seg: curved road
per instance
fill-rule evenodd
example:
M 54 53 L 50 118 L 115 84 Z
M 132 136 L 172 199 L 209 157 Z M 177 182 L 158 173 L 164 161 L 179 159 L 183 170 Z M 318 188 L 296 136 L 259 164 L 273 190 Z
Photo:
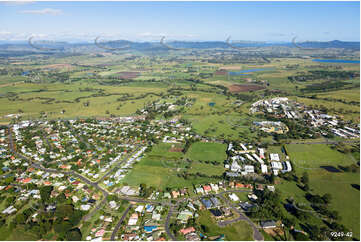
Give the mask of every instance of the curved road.
M 253 239 L 256 241 L 263 241 L 264 239 L 263 235 L 261 234 L 255 224 L 245 215 L 239 210 L 231 203 L 221 195 L 219 194 L 216 195 L 216 196 L 223 200 L 229 206 L 236 212 L 239 214 L 239 218 L 232 220 L 228 221 L 224 221 L 224 223 L 223 225 L 225 226 L 231 223 L 242 220 L 247 221 L 252 228 L 253 230 Z

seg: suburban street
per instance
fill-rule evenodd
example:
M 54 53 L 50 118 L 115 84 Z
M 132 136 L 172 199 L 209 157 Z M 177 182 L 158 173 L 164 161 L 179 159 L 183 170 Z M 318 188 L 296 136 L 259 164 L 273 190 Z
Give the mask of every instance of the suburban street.
M 115 239 L 115 237 L 117 233 L 120 228 L 122 223 L 127 215 L 129 211 L 132 207 L 132 205 L 129 205 L 122 215 L 122 216 L 116 225 L 112 233 L 110 240 L 114 241 Z
M 8 128 L 9 134 L 9 145 L 12 152 L 17 156 L 28 161 L 35 168 L 51 173 L 63 173 L 64 175 L 68 175 L 73 176 L 81 180 L 85 183 L 95 188 L 103 193 L 103 199 L 97 203 L 96 207 L 90 211 L 87 215 L 83 217 L 83 221 L 88 221 L 96 212 L 106 204 L 107 198 L 110 193 L 98 184 L 103 178 L 111 173 L 115 167 L 111 168 L 101 179 L 96 182 L 92 182 L 87 178 L 73 171 L 66 171 L 48 168 L 43 167 L 42 165 L 21 154 L 17 153 L 14 148 L 14 144 L 10 125 Z M 167 234 L 171 239 L 175 241 L 176 239 L 169 227 L 171 217 L 175 209 L 177 209 L 180 203 L 189 200 L 194 200 L 203 198 L 208 197 L 213 194 L 198 195 L 190 198 L 186 198 L 172 199 L 177 203 L 172 205 L 171 200 L 161 201 L 152 200 L 136 197 L 122 195 L 116 194 L 120 199 L 126 200 L 132 202 L 144 203 L 157 204 L 161 204 L 165 206 L 169 206 L 169 210 L 166 218 L 165 225 L 165 229 Z M 228 193 L 239 192 L 249 192 L 249 190 L 243 190 L 231 189 L 233 190 L 223 191 L 214 195 L 225 201 L 233 210 L 239 214 L 238 218 L 232 220 L 220 222 L 219 225 L 222 226 L 226 226 L 235 222 L 242 220 L 247 221 L 253 229 L 253 234 L 254 240 L 261 241 L 259 240 L 264 240 L 263 236 L 258 230 L 255 224 L 251 220 L 235 207 L 235 206 L 222 196 L 223 195 Z M 131 207 L 130 205 L 123 214 L 122 217 L 115 228 L 112 234 L 112 240 L 116 233 L 120 229 L 121 223 L 124 219 L 129 211 Z M 120 164 L 126 161 L 132 155 L 129 155 L 122 160 L 116 167 Z M 139 150 L 139 146 L 133 153 L 133 154 Z
M 263 235 L 261 234 L 255 224 L 246 216 L 239 210 L 230 202 L 226 199 L 220 194 L 215 195 L 221 199 L 232 208 L 235 212 L 239 214 L 239 219 L 232 220 L 228 221 L 224 221 L 223 225 L 227 225 L 233 222 L 238 222 L 236 221 L 242 220 L 247 221 L 252 228 L 253 230 L 253 239 L 257 241 L 263 241 L 264 239 Z
M 137 152 L 138 152 L 141 147 L 141 146 L 138 145 L 134 151 L 133 151 L 125 157 L 112 168 L 107 171 L 102 177 L 95 182 L 96 183 L 98 184 L 99 183 L 102 181 L 116 169 L 122 164 L 125 162 Z

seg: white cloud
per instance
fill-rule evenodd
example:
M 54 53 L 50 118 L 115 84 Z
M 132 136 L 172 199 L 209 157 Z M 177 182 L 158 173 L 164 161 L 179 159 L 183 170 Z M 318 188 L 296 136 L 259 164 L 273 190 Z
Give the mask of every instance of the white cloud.
M 13 34 L 11 32 L 4 30 L 0 30 L 0 40 L 7 40 L 11 39 Z
M 159 38 L 166 35 L 165 33 L 154 33 L 147 32 L 138 34 L 140 37 L 157 37 Z
M 19 6 L 23 5 L 30 4 L 34 3 L 34 1 L 16 1 L 10 0 L 12 1 L 7 1 L 1 2 L 1 4 L 11 6 Z
M 25 10 L 21 11 L 21 13 L 26 14 L 30 14 L 47 15 L 61 15 L 63 13 L 62 10 L 58 9 L 44 8 L 46 9 L 32 10 Z
M 4 31 L 0 30 L 0 35 L 10 35 L 11 33 L 12 32 L 6 31 Z
M 138 36 L 144 38 L 148 38 L 159 39 L 163 37 L 166 37 L 167 40 L 176 39 L 191 39 L 197 37 L 198 37 L 198 35 L 190 34 L 174 34 L 158 33 L 154 33 L 147 32 L 143 33 L 139 33 Z
M 284 37 L 288 35 L 284 33 L 275 32 L 271 32 L 273 33 L 268 33 L 269 36 L 278 37 Z

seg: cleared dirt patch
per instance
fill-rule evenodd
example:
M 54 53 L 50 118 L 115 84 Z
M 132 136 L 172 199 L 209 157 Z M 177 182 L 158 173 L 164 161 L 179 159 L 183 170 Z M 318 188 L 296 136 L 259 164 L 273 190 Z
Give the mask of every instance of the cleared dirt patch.
M 272 236 L 278 236 L 276 235 L 282 236 L 284 235 L 284 231 L 282 229 L 278 228 L 268 228 L 263 230 L 268 234 Z
M 224 70 L 219 70 L 213 73 L 216 75 L 227 75 L 228 72 Z
M 245 85 L 235 84 L 233 85 L 232 85 L 228 87 L 230 92 L 238 93 L 239 92 L 244 92 L 255 91 L 260 90 L 265 88 L 265 87 L 258 85 Z
M 43 68 L 60 69 L 67 68 L 69 69 L 72 68 L 72 65 L 68 64 L 52 64 L 50 65 L 43 66 Z
M 181 147 L 171 147 L 169 150 L 169 152 L 182 152 L 183 150 L 183 148 Z
M 16 82 L 8 83 L 0 84 L 0 87 L 11 86 L 15 86 L 15 85 L 24 83 L 24 81 L 19 81 L 21 82 Z
M 141 74 L 138 72 L 119 72 L 117 73 L 119 78 L 124 79 L 132 79 L 137 77 Z
M 222 69 L 225 70 L 241 70 L 242 67 L 238 65 L 234 65 L 232 66 L 222 66 Z

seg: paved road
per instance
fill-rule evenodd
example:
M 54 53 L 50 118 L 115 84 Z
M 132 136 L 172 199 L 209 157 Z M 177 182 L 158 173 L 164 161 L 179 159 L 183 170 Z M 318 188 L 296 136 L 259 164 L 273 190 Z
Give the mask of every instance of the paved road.
M 104 199 L 100 202 L 97 205 L 95 209 L 94 209 L 89 213 L 85 216 L 82 218 L 86 221 L 92 216 L 106 203 L 106 199 L 109 194 L 106 190 L 99 186 L 98 184 L 91 181 L 85 177 L 73 171 L 66 171 L 43 167 L 42 165 L 32 160 L 31 159 L 20 154 L 15 151 L 14 146 L 12 134 L 10 126 L 8 127 L 9 135 L 9 142 L 11 151 L 17 156 L 23 159 L 28 161 L 31 165 L 32 167 L 51 173 L 61 173 L 67 175 L 73 176 L 78 178 L 87 184 L 94 187 L 99 190 L 103 193 Z
M 241 216 L 236 220 L 245 220 L 250 224 L 253 229 L 254 235 L 254 240 L 264 240 L 263 236 L 258 230 L 251 220 L 247 217 L 232 204 L 226 199 L 221 195 L 232 192 L 249 192 L 249 190 L 238 190 L 234 189 L 234 190 L 223 191 L 217 194 L 201 195 L 189 198 L 179 198 L 174 206 L 169 200 L 163 201 L 158 201 L 140 198 L 139 197 L 121 196 L 118 195 L 120 199 L 136 202 L 145 203 L 160 204 L 164 205 L 169 206 L 169 211 L 165 223 L 165 229 L 169 237 L 174 241 L 176 240 L 175 236 L 171 232 L 169 228 L 170 223 L 170 219 L 175 209 L 177 209 L 180 203 L 188 200 L 201 199 L 199 198 L 215 195 L 219 197 L 227 203 L 231 208 L 237 212 Z M 70 175 L 78 178 L 87 184 L 94 187 L 102 192 L 104 197 L 90 213 L 83 217 L 85 221 L 92 217 L 102 206 L 106 203 L 109 192 L 98 185 L 98 182 L 92 182 L 87 178 L 73 171 L 65 171 L 49 168 L 45 168 L 40 164 L 20 154 L 15 151 L 14 146 L 11 129 L 9 125 L 8 129 L 9 131 L 9 143 L 11 151 L 16 155 L 26 160 L 31 163 L 33 167 L 47 172 L 54 173 L 62 173 L 66 175 Z M 225 221 L 224 226 L 235 221 L 229 220 L 231 221 Z M 113 231 L 114 235 L 117 231 Z
M 169 228 L 170 224 L 170 219 L 174 211 L 174 208 L 175 210 L 178 206 L 178 202 L 176 208 L 174 205 L 170 205 L 168 215 L 167 213 L 167 217 L 165 223 L 165 229 L 167 234 L 172 241 L 176 241 L 176 239 L 174 235 L 172 233 Z
M 51 152 L 52 150 L 53 152 L 53 146 L 50 144 L 49 139 L 48 139 L 46 134 L 44 132 L 43 134 L 43 138 L 46 142 Z
M 8 126 L 8 131 L 9 145 L 11 147 L 9 147 L 12 152 L 14 152 L 14 147 L 12 133 L 11 128 L 12 127 Z
M 224 227 L 230 224 L 237 222 L 241 220 L 242 220 L 244 219 L 240 216 L 236 218 L 231 220 L 219 221 L 218 224 L 220 227 Z
M 71 124 L 68 126 L 70 128 L 74 135 L 80 139 L 80 141 L 86 145 L 87 149 L 90 149 L 91 147 L 89 143 L 84 140 L 82 136 L 81 136 L 76 132 Z
M 219 194 L 215 195 L 217 196 L 221 199 L 236 212 L 239 214 L 239 217 L 237 221 L 243 220 L 248 222 L 252 228 L 253 230 L 253 239 L 256 241 L 263 241 L 264 239 L 263 235 L 261 234 L 255 224 L 245 215 L 239 210 L 230 202 L 221 195 Z M 234 220 L 230 220 L 228 221 L 224 221 L 223 226 L 225 226 L 228 224 L 235 222 Z
M 107 200 L 107 196 L 106 195 L 103 199 L 103 200 L 100 201 L 93 210 L 91 210 L 88 214 L 83 217 L 84 222 L 85 221 L 88 221 L 102 206 L 106 204 Z
M 116 225 L 114 230 L 113 230 L 110 240 L 113 241 L 115 240 L 115 237 L 117 233 L 120 228 L 122 223 L 132 206 L 133 205 L 129 205 L 127 209 L 124 212 L 122 216 Z
M 134 151 L 130 154 L 123 158 L 117 165 L 112 168 L 107 172 L 99 179 L 95 182 L 98 183 L 100 183 L 102 181 L 116 169 L 122 164 L 128 160 L 130 158 L 137 152 L 138 152 L 141 147 L 139 144 Z
M 207 197 L 214 195 L 214 194 L 207 194 L 205 195 L 199 195 L 194 197 L 188 198 L 181 198 L 178 200 L 177 201 L 175 205 L 169 202 L 169 210 L 165 223 L 165 228 L 167 235 L 172 239 L 170 240 L 176 241 L 176 239 L 172 232 L 171 232 L 169 227 L 170 225 L 170 219 L 175 210 L 178 208 L 180 203 L 189 200 L 197 200 L 202 198 Z M 215 194 L 216 196 L 220 196 L 223 194 L 234 192 L 249 192 L 249 190 L 230 190 L 226 191 L 223 191 L 217 194 Z M 258 229 L 257 232 L 259 233 Z M 230 223 L 229 221 L 228 225 Z
M 170 206 L 171 203 L 168 201 L 163 201 L 151 200 L 137 197 L 133 197 L 124 195 L 118 195 L 119 198 L 123 200 L 126 200 L 132 202 L 143 203 L 147 203 L 157 205 L 162 204 L 160 205 L 166 206 Z

